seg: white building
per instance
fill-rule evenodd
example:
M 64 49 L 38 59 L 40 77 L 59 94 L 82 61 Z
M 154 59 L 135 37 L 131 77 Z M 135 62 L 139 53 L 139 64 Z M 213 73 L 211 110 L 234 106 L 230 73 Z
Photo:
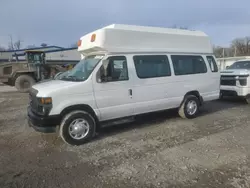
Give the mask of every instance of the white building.
M 0 64 L 2 62 L 11 61 L 13 52 L 11 51 L 0 51 Z

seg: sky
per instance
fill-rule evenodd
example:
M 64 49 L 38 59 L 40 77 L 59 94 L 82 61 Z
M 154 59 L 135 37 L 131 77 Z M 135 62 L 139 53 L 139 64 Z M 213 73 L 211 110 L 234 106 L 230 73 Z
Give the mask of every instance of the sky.
M 127 24 L 147 26 L 170 27 L 175 25 L 203 31 L 210 36 L 213 44 L 227 47 L 234 38 L 241 37 L 250 36 L 250 0 L 87 0 L 0 0 L 0 46 L 7 46 L 11 35 L 14 40 L 20 39 L 22 42 L 22 48 L 33 44 L 38 46 L 42 43 L 46 43 L 50 45 L 56 45 L 64 47 L 68 47 L 79 40 L 79 38 L 89 32 L 114 23 L 121 24 Z

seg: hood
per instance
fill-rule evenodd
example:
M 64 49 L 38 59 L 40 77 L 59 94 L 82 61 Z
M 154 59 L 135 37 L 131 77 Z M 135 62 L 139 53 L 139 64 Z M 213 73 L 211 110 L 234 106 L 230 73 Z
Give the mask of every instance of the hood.
M 43 96 L 45 97 L 52 92 L 57 91 L 59 89 L 65 88 L 69 88 L 75 85 L 79 84 L 79 82 L 75 82 L 59 80 L 46 80 L 48 81 L 38 83 L 32 86 L 32 88 L 36 89 L 37 91 L 38 89 L 38 96 Z
M 226 69 L 228 70 L 224 70 L 220 72 L 222 76 L 223 75 L 233 75 L 231 76 L 236 75 L 249 75 L 250 71 L 246 69 Z
M 41 81 L 37 82 L 37 84 L 38 84 L 46 82 L 53 80 L 53 78 L 49 78 L 51 79 L 45 79 Z

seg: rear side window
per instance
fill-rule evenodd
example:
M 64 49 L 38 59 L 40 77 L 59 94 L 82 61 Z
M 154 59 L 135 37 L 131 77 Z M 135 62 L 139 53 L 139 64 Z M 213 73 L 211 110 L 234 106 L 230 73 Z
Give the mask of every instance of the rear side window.
M 183 75 L 196 74 L 205 73 L 207 72 L 207 68 L 203 58 L 201 57 L 203 56 L 197 56 L 179 55 L 171 55 L 171 57 L 173 64 L 175 75 Z
M 139 56 L 134 56 L 133 58 L 136 70 L 137 76 L 142 79 L 149 78 L 162 77 L 171 76 L 171 72 L 168 57 L 165 55 L 137 55 Z
M 218 67 L 216 62 L 213 56 L 207 56 L 207 60 L 209 64 L 210 68 L 212 72 L 218 72 Z

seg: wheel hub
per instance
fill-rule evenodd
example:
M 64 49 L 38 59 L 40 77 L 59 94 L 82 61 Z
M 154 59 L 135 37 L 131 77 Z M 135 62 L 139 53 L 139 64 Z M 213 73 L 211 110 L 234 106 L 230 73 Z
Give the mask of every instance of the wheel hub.
M 25 88 L 29 88 L 30 87 L 30 83 L 28 81 L 24 81 L 23 86 Z
M 77 139 L 81 139 L 85 137 L 86 137 L 89 131 L 89 127 L 90 127 L 88 123 L 88 122 L 83 119 L 77 119 L 75 120 L 70 124 L 69 129 L 69 135 L 73 138 L 79 140 Z
M 187 113 L 190 115 L 192 115 L 196 113 L 197 109 L 197 103 L 194 101 L 192 100 L 188 102 L 187 107 Z

